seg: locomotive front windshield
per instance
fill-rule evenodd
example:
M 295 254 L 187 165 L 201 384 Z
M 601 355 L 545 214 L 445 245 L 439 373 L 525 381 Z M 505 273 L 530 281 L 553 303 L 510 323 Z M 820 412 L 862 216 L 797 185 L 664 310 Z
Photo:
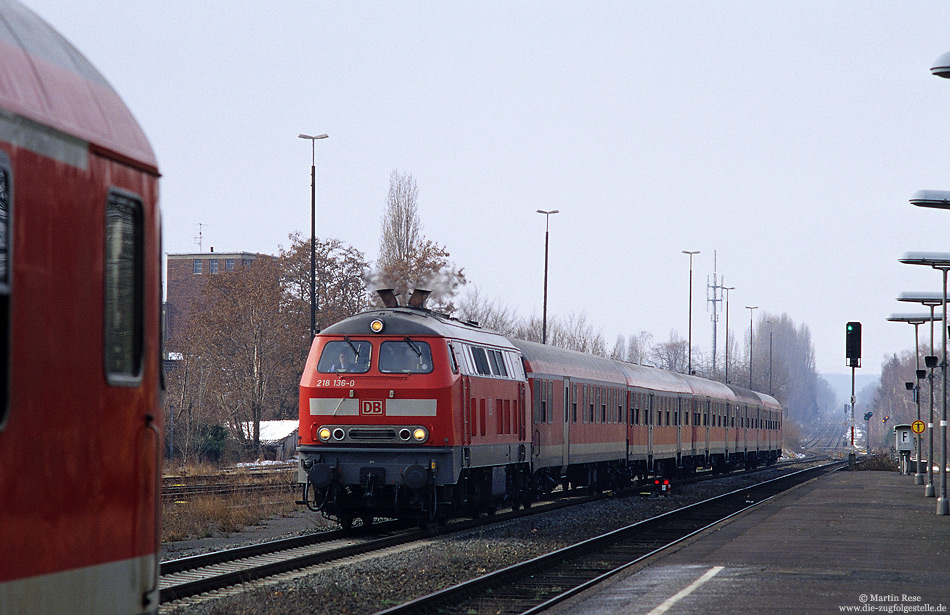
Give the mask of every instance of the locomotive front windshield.
M 385 373 L 431 373 L 433 364 L 430 347 L 427 342 L 413 340 L 408 337 L 399 341 L 389 341 L 381 343 L 379 363 L 379 371 Z
M 328 341 L 324 347 L 316 370 L 321 373 L 365 373 L 369 370 L 372 351 L 372 345 L 366 341 L 352 341 L 347 339 L 343 341 Z

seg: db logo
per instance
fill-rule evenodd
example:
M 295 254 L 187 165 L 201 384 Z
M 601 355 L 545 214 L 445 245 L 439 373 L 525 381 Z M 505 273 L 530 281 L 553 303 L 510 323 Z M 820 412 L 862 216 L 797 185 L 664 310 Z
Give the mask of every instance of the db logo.
M 383 400 L 360 400 L 360 415 L 383 415 Z

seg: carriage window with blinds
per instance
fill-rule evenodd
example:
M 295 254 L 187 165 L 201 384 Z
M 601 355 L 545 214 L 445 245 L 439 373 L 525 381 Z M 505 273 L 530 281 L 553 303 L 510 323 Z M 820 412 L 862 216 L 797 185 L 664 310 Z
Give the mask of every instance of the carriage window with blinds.
M 116 192 L 109 194 L 106 211 L 104 274 L 105 279 L 104 350 L 105 369 L 108 382 L 114 385 L 137 385 L 141 377 L 143 334 L 143 236 L 141 202 L 135 198 Z
M 11 324 L 10 319 L 12 268 L 10 241 L 12 234 L 10 163 L 4 153 L 0 152 L 0 329 L 2 336 L 0 343 L 0 430 L 5 424 L 9 408 L 11 370 L 10 350 Z

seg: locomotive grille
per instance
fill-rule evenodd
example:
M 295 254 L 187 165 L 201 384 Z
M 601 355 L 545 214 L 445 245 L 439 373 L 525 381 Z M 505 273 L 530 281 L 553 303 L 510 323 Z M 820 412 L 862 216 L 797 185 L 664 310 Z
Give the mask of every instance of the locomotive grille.
M 396 437 L 396 433 L 394 429 L 384 428 L 351 428 L 348 433 L 349 439 L 354 440 L 393 441 Z

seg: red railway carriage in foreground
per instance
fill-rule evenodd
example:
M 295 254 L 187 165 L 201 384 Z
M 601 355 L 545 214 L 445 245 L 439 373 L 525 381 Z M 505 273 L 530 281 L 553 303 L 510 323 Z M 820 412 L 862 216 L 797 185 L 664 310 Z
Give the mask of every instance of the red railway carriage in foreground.
M 160 340 L 160 240 L 156 161 L 146 137 L 120 98 L 81 54 L 37 16 L 13 0 L 0 0 L 0 341 L 0 613 L 155 613 L 158 607 L 159 489 L 162 429 L 159 400 Z
M 347 318 L 316 336 L 300 384 L 300 479 L 308 506 L 348 526 L 359 516 L 367 524 L 375 517 L 415 517 L 424 523 L 454 515 L 488 513 L 504 502 L 516 508 L 559 486 L 586 486 L 596 490 L 621 487 L 649 474 L 675 476 L 706 466 L 718 471 L 773 463 L 781 454 L 781 407 L 772 397 L 721 383 L 518 340 L 425 310 L 420 299 L 400 308 L 388 294 L 389 307 Z

